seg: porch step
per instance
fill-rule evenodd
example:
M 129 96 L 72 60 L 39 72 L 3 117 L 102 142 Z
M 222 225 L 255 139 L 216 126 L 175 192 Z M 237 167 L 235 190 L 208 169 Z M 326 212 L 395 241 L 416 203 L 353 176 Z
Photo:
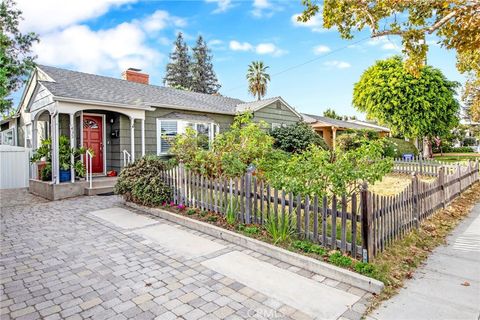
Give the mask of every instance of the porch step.
M 113 192 L 114 187 L 118 178 L 116 177 L 97 177 L 93 179 L 92 184 L 92 188 L 89 188 L 89 187 L 88 183 L 87 185 L 84 189 L 84 194 L 88 196 L 91 196 L 100 194 L 109 193 Z

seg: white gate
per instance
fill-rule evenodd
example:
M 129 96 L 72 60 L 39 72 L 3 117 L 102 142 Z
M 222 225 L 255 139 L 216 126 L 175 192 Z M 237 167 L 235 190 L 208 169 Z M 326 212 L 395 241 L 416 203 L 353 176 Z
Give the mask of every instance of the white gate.
M 0 145 L 0 189 L 25 188 L 29 186 L 30 166 L 29 160 L 31 155 L 31 149 L 22 147 L 4 145 Z

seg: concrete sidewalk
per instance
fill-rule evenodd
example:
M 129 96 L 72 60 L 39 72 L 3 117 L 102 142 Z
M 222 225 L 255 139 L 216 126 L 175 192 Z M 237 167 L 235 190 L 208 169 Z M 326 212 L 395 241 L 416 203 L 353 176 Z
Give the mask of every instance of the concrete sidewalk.
M 480 319 L 480 203 L 477 203 L 470 214 L 454 231 L 447 239 L 447 244 L 436 249 L 431 255 L 424 266 L 418 269 L 413 278 L 405 283 L 399 294 L 384 303 L 366 319 L 379 319 L 380 320 L 397 319 L 469 319 L 476 320 Z

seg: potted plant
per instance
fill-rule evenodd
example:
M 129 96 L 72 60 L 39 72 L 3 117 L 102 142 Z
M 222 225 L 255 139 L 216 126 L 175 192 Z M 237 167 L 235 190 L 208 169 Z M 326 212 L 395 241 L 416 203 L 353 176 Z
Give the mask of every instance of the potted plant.
M 75 160 L 74 165 L 75 172 L 78 177 L 84 177 L 86 173 L 85 167 L 79 157 L 80 155 L 84 154 L 86 150 L 84 147 L 78 148 L 71 148 L 69 138 L 62 134 L 59 138 L 59 151 L 60 181 L 61 182 L 71 181 L 71 157 L 73 154 Z M 31 159 L 32 162 L 36 162 L 44 158 L 46 164 L 41 171 L 41 180 L 45 181 L 47 180 L 51 180 L 51 174 L 52 170 L 51 163 L 51 139 L 43 139 L 41 145 Z

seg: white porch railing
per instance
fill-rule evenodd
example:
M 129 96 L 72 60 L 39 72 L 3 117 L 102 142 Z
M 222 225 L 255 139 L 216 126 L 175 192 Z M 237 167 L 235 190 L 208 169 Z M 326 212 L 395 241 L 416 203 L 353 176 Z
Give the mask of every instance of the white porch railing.
M 88 183 L 89 181 L 89 188 L 92 189 L 93 172 L 92 167 L 92 161 L 93 155 L 90 150 L 87 150 L 85 154 L 86 156 L 86 162 L 85 160 L 86 166 L 86 179 Z
M 125 167 L 129 164 L 131 163 L 131 155 L 125 148 L 123 151 L 123 167 Z

